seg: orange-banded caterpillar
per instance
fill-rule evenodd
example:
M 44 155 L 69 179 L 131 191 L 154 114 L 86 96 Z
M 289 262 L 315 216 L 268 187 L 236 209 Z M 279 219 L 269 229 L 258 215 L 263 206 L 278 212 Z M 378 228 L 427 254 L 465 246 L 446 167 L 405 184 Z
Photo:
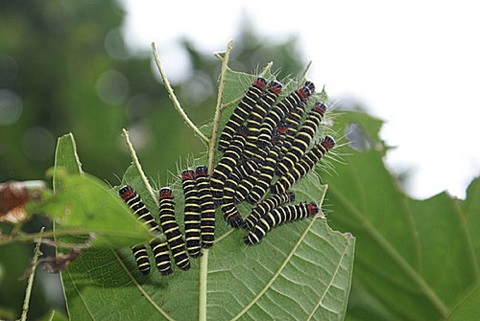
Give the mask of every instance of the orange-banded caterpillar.
M 289 203 L 295 200 L 295 194 L 292 192 L 284 192 L 286 193 L 277 194 L 270 197 L 257 204 L 251 211 L 249 215 L 245 219 L 245 228 L 252 229 L 265 214 L 273 210 L 273 209 L 286 203 Z
M 160 188 L 159 195 L 159 215 L 160 225 L 167 240 L 169 248 L 176 264 L 181 270 L 190 270 L 190 262 L 187 255 L 185 243 L 181 232 L 175 218 L 175 203 L 172 191 L 169 187 Z
M 297 181 L 311 170 L 312 170 L 317 162 L 330 150 L 334 147 L 335 143 L 334 138 L 327 136 L 318 143 L 312 147 L 312 149 L 303 156 L 298 163 L 295 164 L 285 175 L 281 176 L 271 188 L 272 193 L 276 194 L 285 192 Z
M 278 225 L 284 223 L 305 218 L 309 216 L 313 216 L 317 214 L 319 210 L 318 205 L 314 202 L 309 203 L 302 203 L 295 205 L 289 205 L 278 207 L 269 212 L 263 216 L 249 233 L 243 239 L 247 245 L 253 245 L 261 241 L 266 234 L 273 228 Z
M 226 124 L 220 136 L 218 144 L 218 150 L 223 151 L 227 149 L 231 141 L 237 130 L 247 119 L 252 110 L 259 99 L 267 83 L 265 78 L 258 77 L 248 89 L 243 97 L 233 112 Z
M 186 247 L 190 256 L 195 258 L 201 256 L 201 244 L 200 229 L 201 213 L 198 192 L 196 188 L 195 177 L 195 171 L 188 169 L 181 172 L 182 186 L 184 194 L 185 205 L 184 206 L 184 216 L 185 238 Z
M 196 175 L 196 190 L 197 188 L 200 203 L 201 213 L 201 221 L 200 225 L 201 243 L 203 248 L 209 248 L 213 245 L 214 241 L 215 223 L 215 209 L 214 205 L 213 198 L 210 188 L 210 181 L 208 177 L 208 169 L 205 165 L 201 165 L 196 167 L 195 173 Z
M 322 103 L 316 103 L 315 105 L 309 113 L 306 119 L 299 129 L 291 146 L 284 156 L 278 163 L 275 173 L 279 176 L 284 175 L 288 172 L 290 168 L 296 165 L 300 160 L 309 146 L 322 120 L 326 110 L 326 106 Z
M 275 126 L 283 120 L 290 111 L 294 109 L 297 104 L 304 103 L 313 93 L 315 88 L 312 82 L 306 82 L 304 86 L 301 87 L 284 98 L 271 109 L 264 119 L 261 127 L 257 141 L 257 145 L 262 149 L 268 147 L 272 136 Z
M 259 202 L 267 192 L 273 179 L 276 164 L 279 158 L 283 139 L 285 138 L 286 127 L 282 124 L 276 128 L 274 136 L 272 138 L 273 146 L 270 150 L 264 162 L 258 170 L 252 176 L 251 182 L 255 182 L 253 187 L 247 197 L 247 201 L 251 204 L 255 204 Z
M 158 224 L 150 212 L 145 206 L 140 197 L 133 189 L 131 186 L 127 185 L 119 189 L 119 194 L 121 197 L 132 210 L 138 218 L 150 227 L 149 231 L 160 234 L 161 233 Z M 166 241 L 162 241 L 158 238 L 153 238 L 149 243 L 155 258 L 156 265 L 161 274 L 167 275 L 173 272 L 170 259 L 167 242 Z M 137 245 L 132 247 L 132 251 L 138 268 L 142 274 L 147 275 L 150 273 L 150 264 L 147 251 L 144 245 Z
M 247 129 L 242 126 L 237 130 L 237 134 L 235 135 L 228 148 L 224 153 L 222 158 L 220 159 L 211 176 L 210 177 L 210 187 L 213 197 L 215 208 L 222 204 L 224 183 L 235 168 L 241 157 L 242 151 L 246 140 L 247 134 Z
M 244 151 L 244 155 L 248 158 L 252 158 L 257 157 L 258 153 L 263 154 L 259 156 L 265 157 L 263 151 L 258 149 L 257 144 L 257 140 L 263 120 L 266 116 L 268 112 L 275 103 L 282 90 L 282 84 L 276 81 L 272 81 L 269 85 L 269 87 L 265 94 L 259 100 L 251 112 L 247 120 L 247 127 L 249 132 L 246 143 Z

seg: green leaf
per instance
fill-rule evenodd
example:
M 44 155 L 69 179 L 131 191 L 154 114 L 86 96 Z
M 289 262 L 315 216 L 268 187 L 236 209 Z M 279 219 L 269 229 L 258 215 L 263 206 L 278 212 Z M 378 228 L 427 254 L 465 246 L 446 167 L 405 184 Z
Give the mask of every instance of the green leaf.
M 70 133 L 65 135 L 58 138 L 57 143 L 55 154 L 55 169 L 62 168 L 69 174 L 82 174 L 81 164 L 77 153 L 75 141 L 72 133 Z M 54 171 L 53 181 L 53 185 L 54 191 L 61 188 L 61 182 L 60 178 L 55 175 L 59 172 Z
M 56 235 L 71 235 L 75 236 L 92 235 L 92 246 L 126 246 L 149 240 L 152 236 L 144 225 L 138 221 L 131 211 L 118 196 L 114 194 L 105 183 L 87 174 L 81 175 L 70 175 L 59 172 L 55 174 L 59 183 L 62 188 L 34 208 L 33 211 L 46 213 L 57 222 L 55 231 Z
M 449 316 L 448 320 L 453 321 L 476 320 L 479 314 L 479 309 L 478 305 L 480 301 L 480 286 L 477 284 L 474 289 L 470 292 L 463 296 L 462 300 Z
M 458 200 L 443 193 L 426 200 L 413 200 L 401 190 L 395 177 L 384 167 L 383 158 L 387 149 L 378 137 L 382 122 L 359 113 L 350 112 L 338 117 L 337 131 L 342 133 L 354 123 L 361 133 L 354 138 L 358 141 L 366 140 L 370 147 L 359 153 L 346 146 L 336 151 L 340 155 L 347 155 L 335 169 L 338 174 L 328 177 L 330 186 L 327 198 L 335 209 L 330 221 L 334 228 L 353 233 L 359 240 L 356 252 L 352 293 L 347 320 L 445 320 L 454 307 L 469 294 L 472 285 L 478 285 L 480 279 L 478 261 L 480 245 L 478 237 L 479 213 L 478 180 L 471 184 L 466 202 Z M 480 306 L 476 304 L 476 315 L 480 315 Z
M 216 242 L 212 249 L 206 250 L 200 259 L 191 259 L 192 267 L 188 272 L 177 269 L 173 275 L 162 276 L 154 269 L 149 277 L 141 275 L 137 268 L 129 248 L 115 249 L 88 249 L 63 275 L 69 315 L 72 320 L 137 320 L 141 319 L 172 320 L 273 320 L 281 319 L 296 320 L 342 320 L 346 310 L 351 280 L 355 239 L 352 235 L 333 231 L 328 227 L 325 217 L 311 218 L 277 227 L 257 246 L 246 246 L 242 240 L 246 231 L 230 229 L 224 221 L 221 212 L 216 212 Z M 223 112 L 219 119 L 221 128 L 243 93 L 256 76 L 235 72 L 226 67 L 226 60 L 221 78 L 226 82 L 218 87 L 225 89 L 218 95 L 223 98 L 219 106 Z M 133 147 L 129 146 L 133 162 L 124 175 L 122 183 L 131 184 L 141 196 L 152 213 L 157 216 L 156 194 L 152 189 L 142 169 Z M 319 174 L 312 172 L 292 188 L 297 196 L 297 201 L 315 201 L 322 204 L 327 187 L 321 184 Z M 177 220 L 183 230 L 183 195 L 180 179 L 176 175 L 170 183 L 175 195 Z M 194 160 L 190 167 L 207 164 L 211 161 L 206 156 Z M 285 93 L 299 85 L 293 80 L 285 80 Z M 206 137 L 211 137 L 212 129 L 216 126 L 208 125 L 201 128 Z M 251 206 L 243 203 L 239 210 L 245 215 Z M 217 162 L 220 156 L 216 153 L 209 153 Z M 267 68 L 263 74 L 272 79 Z M 228 59 L 228 52 L 221 57 Z

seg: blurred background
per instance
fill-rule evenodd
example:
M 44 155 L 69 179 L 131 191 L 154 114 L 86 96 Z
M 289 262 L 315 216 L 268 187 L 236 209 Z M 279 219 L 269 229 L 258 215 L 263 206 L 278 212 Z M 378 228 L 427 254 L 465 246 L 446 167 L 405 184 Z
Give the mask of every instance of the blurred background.
M 446 189 L 456 197 L 464 197 L 466 184 L 480 172 L 480 153 L 476 147 L 479 133 L 474 114 L 479 105 L 480 50 L 475 41 L 480 23 L 470 2 L 406 1 L 396 4 L 373 1 L 337 1 L 330 3 L 308 1 L 286 5 L 269 2 L 243 1 L 170 2 L 127 0 L 72 1 L 44 0 L 31 1 L 3 0 L 0 4 L 0 181 L 45 179 L 45 172 L 53 163 L 56 138 L 69 132 L 74 133 L 84 170 L 115 185 L 131 161 L 120 133 L 123 127 L 128 129 L 145 171 L 157 185 L 166 185 L 180 163 L 200 155 L 205 149 L 178 116 L 160 81 L 151 57 L 150 44 L 155 41 L 162 62 L 184 108 L 197 125 L 207 122 L 213 115 L 219 63 L 213 56 L 213 51 L 223 51 L 228 40 L 235 40 L 230 65 L 233 69 L 251 73 L 259 70 L 272 60 L 280 78 L 297 75 L 313 60 L 313 64 L 309 77 L 320 89 L 324 84 L 336 108 L 364 110 L 385 120 L 383 139 L 394 148 L 387 155 L 387 164 L 402 178 L 406 191 L 414 197 L 425 198 Z M 0 246 L 0 312 L 16 314 L 21 308 L 25 284 L 9 276 L 20 276 L 30 259 L 31 246 Z M 60 288 L 41 276 L 42 281 L 36 282 L 32 309 L 39 317 L 51 307 L 62 308 Z M 38 231 L 41 222 L 34 222 L 32 230 Z

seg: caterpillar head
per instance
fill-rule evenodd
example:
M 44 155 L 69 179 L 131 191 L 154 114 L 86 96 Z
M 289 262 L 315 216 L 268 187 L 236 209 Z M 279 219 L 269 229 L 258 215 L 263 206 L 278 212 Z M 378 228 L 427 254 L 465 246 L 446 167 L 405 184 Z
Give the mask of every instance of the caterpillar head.
M 241 228 L 243 227 L 245 223 L 244 223 L 243 219 L 239 213 L 236 213 L 232 215 L 227 219 L 229 225 L 233 228 Z
M 312 111 L 317 112 L 323 117 L 327 109 L 325 104 L 323 103 L 317 102 L 312 109 Z
M 335 141 L 332 137 L 327 135 L 328 136 L 325 136 L 321 143 L 322 146 L 328 151 L 332 149 L 335 145 Z
M 282 87 L 283 87 L 281 83 L 277 81 L 272 81 L 269 85 L 269 90 L 277 95 L 279 95 L 282 91 Z
M 319 212 L 319 208 L 317 204 L 318 203 L 312 202 L 311 203 L 307 203 L 307 210 L 309 214 L 309 215 L 313 216 L 317 214 Z
M 208 170 L 207 166 L 203 165 L 200 165 L 196 167 L 195 173 L 196 177 L 203 177 L 208 175 Z
M 182 181 L 188 180 L 192 180 L 195 179 L 195 174 L 194 170 L 188 169 L 187 170 L 183 170 L 181 173 L 181 177 Z
M 253 85 L 263 90 L 266 86 L 267 85 L 267 81 L 266 79 L 262 77 L 259 77 L 254 81 Z
M 172 189 L 168 187 L 164 187 L 159 190 L 159 199 L 168 199 L 172 198 Z
M 124 200 L 127 200 L 132 197 L 136 194 L 132 187 L 128 185 L 126 185 L 121 188 L 120 187 L 119 193 L 120 197 Z
M 315 86 L 313 82 L 309 81 L 307 81 L 301 88 L 297 89 L 297 93 L 304 101 L 308 99 L 315 91 Z

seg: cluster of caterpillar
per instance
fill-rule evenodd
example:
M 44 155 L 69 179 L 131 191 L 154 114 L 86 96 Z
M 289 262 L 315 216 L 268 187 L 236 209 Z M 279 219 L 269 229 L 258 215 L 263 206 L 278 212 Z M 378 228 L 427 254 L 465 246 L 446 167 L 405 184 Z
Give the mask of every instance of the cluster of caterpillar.
M 159 190 L 159 225 L 136 194 L 129 185 L 120 188 L 119 194 L 134 212 L 149 228 L 153 235 L 163 233 L 166 241 L 156 236 L 149 242 L 159 271 L 163 274 L 173 273 L 170 256 L 181 270 L 188 270 L 190 266 L 189 257 L 196 258 L 202 255 L 202 248 L 209 248 L 214 245 L 215 231 L 215 208 L 220 208 L 227 223 L 234 228 L 244 228 L 249 231 L 243 240 L 248 246 L 260 242 L 271 229 L 280 224 L 316 215 L 320 209 L 315 202 L 300 202 L 294 205 L 295 195 L 289 190 L 293 185 L 315 167 L 322 157 L 336 145 L 332 136 L 326 136 L 315 142 L 313 140 L 326 112 L 325 103 L 317 102 L 307 111 L 308 101 L 315 91 L 314 84 L 310 80 L 277 102 L 278 98 L 282 91 L 282 85 L 276 81 L 268 83 L 266 79 L 258 77 L 248 89 L 234 110 L 220 134 L 217 147 L 223 154 L 210 175 L 206 166 L 202 165 L 192 169 L 186 169 L 181 172 L 182 187 L 184 195 L 184 236 L 175 218 L 175 203 L 172 191 L 168 186 Z M 150 263 L 145 245 L 141 244 L 131 247 L 139 270 L 147 276 L 150 272 Z M 247 202 L 254 206 L 244 219 L 237 209 L 237 204 Z

